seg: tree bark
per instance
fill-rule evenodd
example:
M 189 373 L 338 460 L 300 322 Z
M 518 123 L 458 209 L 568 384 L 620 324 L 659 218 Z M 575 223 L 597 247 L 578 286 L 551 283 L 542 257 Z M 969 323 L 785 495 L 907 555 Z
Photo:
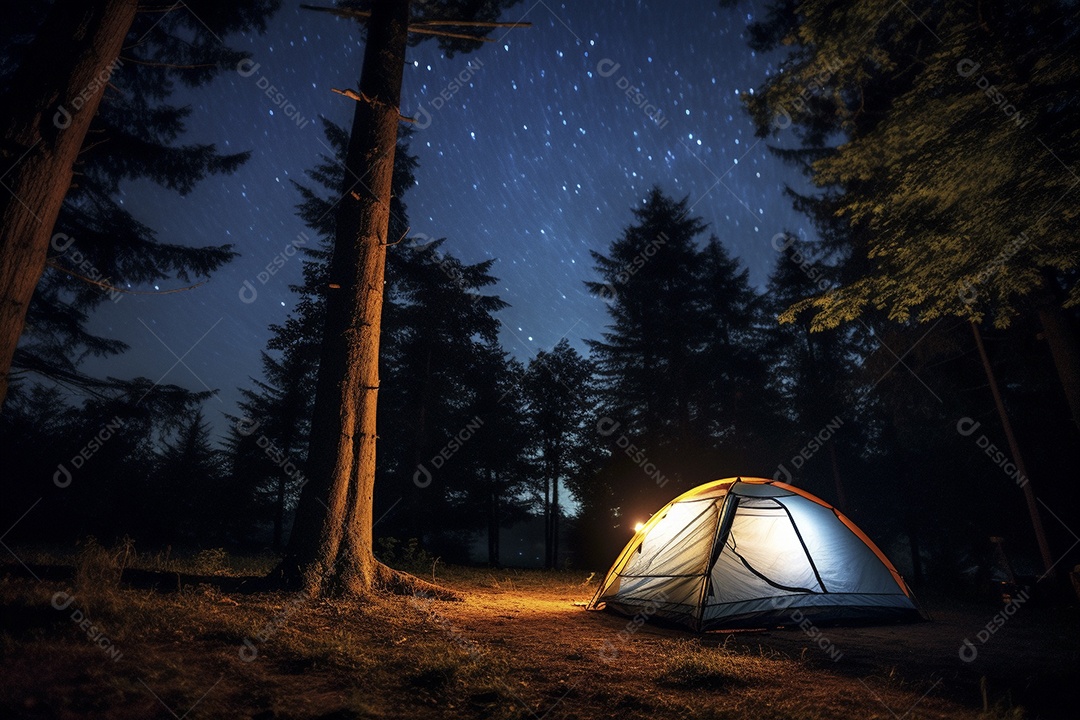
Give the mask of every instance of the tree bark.
M 312 595 L 364 594 L 375 585 L 388 581 L 391 571 L 375 561 L 372 548 L 379 344 L 393 165 L 398 129 L 401 87 L 408 30 L 410 0 L 388 0 L 374 4 L 370 18 L 359 90 L 365 100 L 357 101 L 346 158 L 346 179 L 337 214 L 335 245 L 330 267 L 324 340 L 320 362 L 307 467 L 309 481 L 302 492 L 292 535 L 281 569 L 285 582 L 300 585 Z
M 73 176 L 73 167 L 137 11 L 137 0 L 57 0 L 14 76 L 0 131 L 0 173 L 0 304 L 0 408 L 6 398 L 13 355 L 25 325 L 27 309 L 45 265 L 51 235 Z

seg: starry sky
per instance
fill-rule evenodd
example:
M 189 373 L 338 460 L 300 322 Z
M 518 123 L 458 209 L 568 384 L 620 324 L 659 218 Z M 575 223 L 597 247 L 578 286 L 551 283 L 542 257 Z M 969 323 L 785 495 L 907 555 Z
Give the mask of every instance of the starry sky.
M 739 97 L 776 69 L 777 57 L 757 56 L 746 44 L 745 27 L 762 5 L 759 0 L 722 10 L 714 0 L 557 2 L 527 0 L 506 12 L 503 20 L 530 22 L 532 27 L 495 31 L 481 50 L 447 60 L 430 40 L 408 50 L 401 114 L 423 118 L 410 147 L 420 160 L 416 186 L 405 196 L 413 235 L 448 239 L 443 248 L 470 263 L 495 257 L 496 292 L 511 305 L 500 313 L 503 347 L 524 361 L 566 337 L 582 352 L 585 338 L 599 338 L 607 322 L 605 301 L 587 294 L 583 281 L 595 279 L 589 250 L 604 251 L 632 220 L 631 213 L 654 183 L 673 197 L 684 197 L 750 271 L 751 281 L 762 287 L 777 257 L 769 239 L 785 229 L 808 237 L 813 231 L 783 195 L 785 184 L 804 189 L 800 175 L 768 152 L 767 145 L 793 144 L 794 138 L 757 139 Z M 293 211 L 299 197 L 293 186 L 327 149 L 317 117 L 348 125 L 354 103 L 329 88 L 356 88 L 363 53 L 354 22 L 299 9 L 299 3 L 287 0 L 265 34 L 224 38 L 233 47 L 250 51 L 252 62 L 198 90 L 177 92 L 173 101 L 193 106 L 186 142 L 213 142 L 226 151 L 250 150 L 253 156 L 236 174 L 208 178 L 185 198 L 140 181 L 124 187 L 123 201 L 135 217 L 156 229 L 161 241 L 198 245 L 231 243 L 241 255 L 194 291 L 160 295 L 128 295 L 96 312 L 90 329 L 131 345 L 123 355 L 86 364 L 88 373 L 121 377 L 142 376 L 196 390 L 219 389 L 206 414 L 219 431 L 226 425 L 221 413 L 235 411 L 238 389 L 259 375 L 259 356 L 270 336 L 268 325 L 283 321 L 296 300 L 288 286 L 300 278 L 301 260 L 293 251 L 305 227 Z M 245 281 L 257 292 L 252 302 L 240 298 Z M 187 284 L 174 280 L 157 285 L 162 290 Z

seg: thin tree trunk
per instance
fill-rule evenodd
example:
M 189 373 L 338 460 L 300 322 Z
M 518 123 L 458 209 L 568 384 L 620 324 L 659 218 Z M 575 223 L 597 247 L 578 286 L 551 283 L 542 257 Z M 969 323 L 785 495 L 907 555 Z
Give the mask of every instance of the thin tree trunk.
M 367 100 L 357 101 L 346 158 L 346 180 L 338 210 L 334 252 L 330 267 L 325 330 L 318 377 L 307 468 L 309 481 L 302 492 L 290 544 L 281 568 L 286 582 L 299 583 L 310 593 L 319 595 L 362 594 L 387 576 L 388 570 L 376 562 L 372 551 L 373 497 L 375 466 L 379 344 L 385 263 L 393 165 L 398 129 L 400 97 L 408 29 L 409 0 L 387 0 L 374 4 L 369 23 L 359 93 Z
M 923 583 L 923 568 L 918 531 L 909 510 L 906 524 L 906 533 L 908 537 L 912 566 L 912 580 L 915 585 L 921 587 Z
M 1080 430 L 1080 345 L 1077 341 L 1076 333 L 1068 317 L 1057 303 L 1051 300 L 1038 308 L 1038 316 L 1056 367 L 1069 407 L 1074 428 Z
M 279 469 L 277 486 L 273 534 L 273 548 L 275 553 L 281 552 L 283 541 L 283 535 L 285 496 L 286 475 Z
M 552 502 L 551 483 L 552 477 L 550 455 L 545 459 L 545 501 L 544 524 L 544 534 L 545 550 L 544 567 L 548 568 L 552 567 L 551 560 L 551 534 L 552 512 Z
M 25 325 L 27 309 L 45 266 L 50 238 L 73 175 L 73 168 L 137 10 L 137 0 L 57 0 L 11 81 L 9 101 L 0 128 L 0 158 L 3 186 L 0 190 L 0 407 L 6 398 L 13 355 Z
M 982 363 L 1009 446 L 1013 461 L 1021 474 L 1025 479 L 1022 488 L 1044 567 L 1044 576 L 1054 577 L 1054 565 L 1030 478 L 1028 474 L 1006 410 L 1001 396 L 993 369 L 986 352 L 978 325 L 972 321 L 971 326 Z
M 278 467 L 278 472 L 276 494 L 276 502 L 273 533 L 273 548 L 275 553 L 282 553 L 284 541 L 284 526 L 286 511 L 286 492 L 290 478 L 283 467 Z M 285 434 L 280 438 L 284 457 L 288 459 L 292 457 L 295 451 L 294 445 L 296 432 L 296 427 L 299 420 L 300 412 L 289 412 L 284 421 Z M 290 394 L 285 397 L 291 401 L 286 403 L 286 407 L 291 411 L 298 406 L 298 401 Z
M 493 567 L 499 567 L 500 563 L 499 540 L 499 513 L 500 501 L 496 474 L 489 468 L 487 470 L 489 491 L 488 526 L 488 564 Z
M 847 503 L 846 496 L 839 469 L 837 454 L 835 448 L 835 439 L 827 445 L 828 446 L 838 507 L 847 514 L 851 509 Z
M 429 345 L 426 352 L 424 373 L 419 396 L 419 405 L 416 415 L 413 451 L 414 455 L 414 468 L 418 468 L 430 458 L 424 454 L 429 451 L 428 444 L 427 419 L 430 396 L 432 365 L 432 350 Z M 416 537 L 423 540 L 424 529 L 431 527 L 430 514 L 421 515 L 423 495 L 427 494 L 429 498 L 438 491 L 431 487 L 431 483 L 422 487 L 415 482 L 408 478 L 405 492 L 408 496 L 407 512 L 401 528 L 405 538 Z M 424 464 L 428 471 L 433 469 Z
M 560 514 L 559 499 L 559 474 L 558 469 L 553 475 L 552 481 L 553 485 L 552 517 L 551 524 L 551 568 L 557 569 L 558 565 L 559 543 L 559 518 Z

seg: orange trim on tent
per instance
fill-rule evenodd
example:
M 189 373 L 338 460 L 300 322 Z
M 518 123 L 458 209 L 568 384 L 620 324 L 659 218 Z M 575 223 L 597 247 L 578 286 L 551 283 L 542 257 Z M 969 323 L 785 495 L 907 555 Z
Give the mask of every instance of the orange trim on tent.
M 909 598 L 914 599 L 912 594 L 902 576 L 875 543 L 845 515 L 829 503 L 798 488 L 779 481 L 766 481 L 770 484 L 778 486 L 795 493 L 832 511 L 842 523 L 870 548 L 889 571 L 899 587 Z
M 804 498 L 828 509 L 874 553 L 887 569 L 903 593 L 914 601 L 913 595 L 902 576 L 873 541 L 839 510 L 827 502 L 799 488 L 776 480 L 752 477 L 731 477 L 708 482 L 688 490 L 667 503 L 644 523 L 627 544 L 605 576 L 603 581 L 589 604 L 591 608 L 609 586 L 612 575 L 616 576 L 625 566 L 633 552 L 639 548 L 641 541 L 648 531 L 663 518 L 669 508 L 676 503 L 705 496 L 721 488 L 728 489 L 737 482 L 760 485 L 772 485 Z

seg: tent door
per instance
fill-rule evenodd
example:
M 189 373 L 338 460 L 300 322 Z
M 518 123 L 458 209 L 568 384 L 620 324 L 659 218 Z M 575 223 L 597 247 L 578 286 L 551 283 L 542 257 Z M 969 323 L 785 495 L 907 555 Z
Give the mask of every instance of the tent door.
M 698 623 L 700 624 L 707 598 L 711 596 L 713 591 L 711 582 L 712 568 L 723 549 L 732 526 L 739 502 L 739 496 L 729 492 L 725 497 L 719 513 L 719 520 L 715 537 L 713 541 L 709 561 L 705 569 L 701 597 L 698 604 Z

